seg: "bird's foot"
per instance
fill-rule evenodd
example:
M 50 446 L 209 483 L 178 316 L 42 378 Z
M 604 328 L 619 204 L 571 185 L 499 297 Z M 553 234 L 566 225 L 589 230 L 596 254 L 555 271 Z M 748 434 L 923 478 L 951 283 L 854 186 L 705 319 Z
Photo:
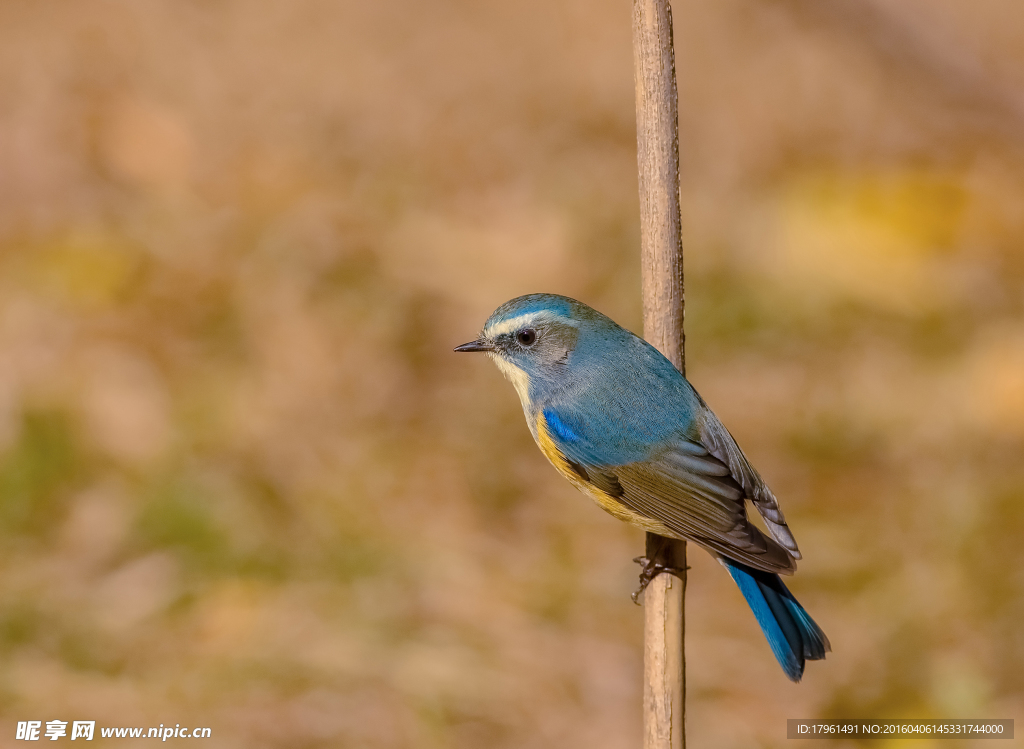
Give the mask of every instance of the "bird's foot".
M 638 557 L 632 560 L 642 566 L 639 578 L 639 588 L 630 595 L 634 603 L 640 605 L 639 598 L 654 578 L 663 573 L 671 574 L 683 580 L 688 566 L 680 567 L 675 562 L 676 541 L 652 534 L 648 534 L 647 541 L 647 555 Z
M 660 574 L 667 573 L 685 580 L 685 571 L 690 567 L 680 568 L 663 564 L 655 560 L 651 560 L 644 556 L 639 556 L 632 561 L 641 565 L 642 569 L 639 576 L 639 587 L 631 594 L 631 598 L 635 604 L 640 605 L 639 597 L 645 590 L 653 579 Z

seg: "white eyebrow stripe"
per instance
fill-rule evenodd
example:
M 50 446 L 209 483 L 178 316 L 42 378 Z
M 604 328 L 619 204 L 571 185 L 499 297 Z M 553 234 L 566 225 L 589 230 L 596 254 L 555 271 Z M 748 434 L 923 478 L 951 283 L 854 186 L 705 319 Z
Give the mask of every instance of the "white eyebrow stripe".
M 556 319 L 561 323 L 577 327 L 576 322 L 546 310 L 528 313 L 497 323 L 484 330 L 485 337 L 489 339 L 516 331 L 523 327 L 537 326 L 545 322 Z
M 484 331 L 487 338 L 492 338 L 515 331 L 538 317 L 539 313 L 528 313 L 498 323 L 491 326 Z

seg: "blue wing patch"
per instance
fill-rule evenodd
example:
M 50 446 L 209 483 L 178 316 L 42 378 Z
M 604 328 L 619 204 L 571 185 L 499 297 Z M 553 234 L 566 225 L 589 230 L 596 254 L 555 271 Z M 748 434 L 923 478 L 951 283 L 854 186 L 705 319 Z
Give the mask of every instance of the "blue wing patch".
M 577 443 L 581 438 L 567 425 L 562 420 L 554 410 L 546 407 L 543 411 L 543 416 L 547 425 L 555 434 L 560 440 L 566 443 Z

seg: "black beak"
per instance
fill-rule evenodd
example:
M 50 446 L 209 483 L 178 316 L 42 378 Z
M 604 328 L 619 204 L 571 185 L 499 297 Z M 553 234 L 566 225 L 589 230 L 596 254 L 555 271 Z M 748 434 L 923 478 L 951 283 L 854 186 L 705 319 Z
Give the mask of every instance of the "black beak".
M 456 352 L 483 352 L 493 350 L 493 346 L 488 340 L 481 339 L 460 345 L 453 350 Z

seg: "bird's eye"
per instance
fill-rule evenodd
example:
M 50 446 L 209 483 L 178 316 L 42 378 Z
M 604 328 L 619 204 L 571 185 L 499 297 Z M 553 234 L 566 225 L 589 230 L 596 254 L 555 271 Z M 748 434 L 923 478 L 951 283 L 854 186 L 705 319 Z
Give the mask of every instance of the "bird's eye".
M 532 329 L 525 329 L 517 332 L 517 339 L 520 344 L 524 346 L 532 346 L 536 339 L 536 331 Z

